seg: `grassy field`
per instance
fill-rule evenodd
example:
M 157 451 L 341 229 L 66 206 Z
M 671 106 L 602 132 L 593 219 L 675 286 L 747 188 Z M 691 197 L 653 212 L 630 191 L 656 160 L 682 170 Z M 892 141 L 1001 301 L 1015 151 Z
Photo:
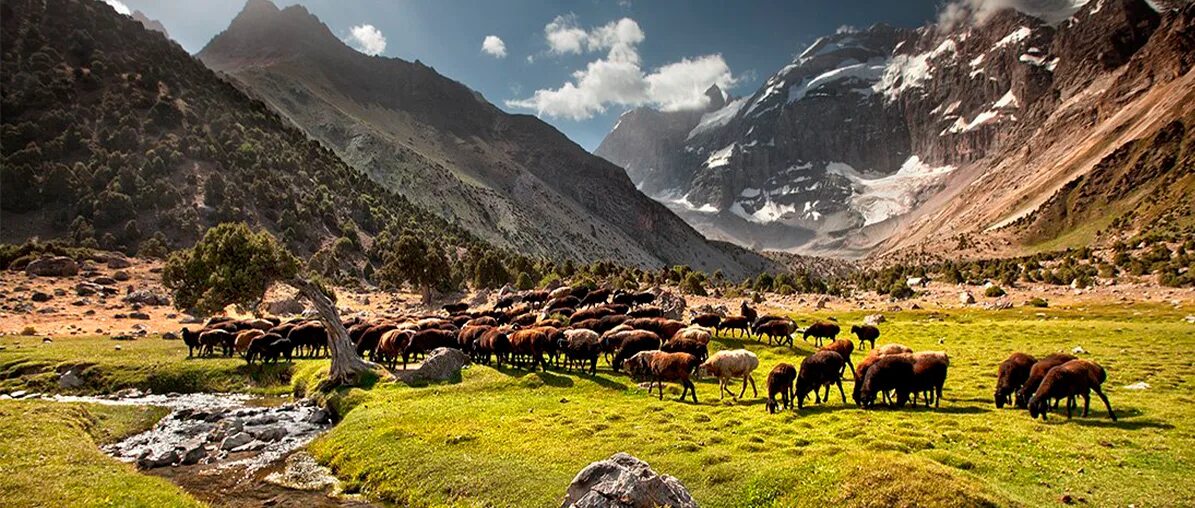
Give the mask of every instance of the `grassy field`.
M 167 412 L 163 409 L 83 404 L 67 404 L 44 401 L 19 401 L 5 400 L 0 404 L 0 461 L 0 504 L 7 507 L 75 506 L 150 507 L 201 506 L 198 502 L 167 480 L 140 474 L 132 465 L 122 463 L 102 453 L 97 446 L 148 429 Z
M 1195 506 L 1195 493 L 1183 488 L 1195 463 L 1195 405 L 1188 391 L 1195 373 L 1189 352 L 1195 344 L 1195 327 L 1182 321 L 1183 313 L 1165 307 L 1064 309 L 1018 309 L 1003 311 L 904 312 L 890 316 L 879 342 L 901 342 L 917 350 L 946 350 L 953 359 L 941 409 L 861 410 L 834 395 L 828 405 L 768 416 L 761 397 L 719 401 L 714 382 L 698 383 L 700 405 L 676 402 L 677 386 L 661 401 L 605 369 L 596 377 L 469 368 L 460 384 L 413 388 L 384 383 L 354 396 L 355 405 L 341 424 L 309 447 L 315 456 L 332 467 L 351 489 L 404 505 L 550 506 L 558 503 L 568 482 L 584 465 L 623 450 L 649 462 L 657 471 L 678 477 L 704 506 L 774 506 L 844 504 L 849 506 L 1042 505 L 1059 503 L 1063 496 L 1094 506 Z M 1041 355 L 1078 346 L 1108 369 L 1107 393 L 1121 421 L 1112 423 L 1097 400 L 1091 417 L 1067 421 L 1064 415 L 1036 422 L 1023 411 L 995 409 L 991 401 L 997 364 L 1015 350 Z M 781 361 L 797 364 L 813 348 L 797 339 L 797 350 L 721 338 L 714 348 L 748 347 L 761 357 L 756 379 L 761 389 L 768 370 Z M 1135 391 L 1121 388 L 1142 380 L 1152 388 Z M 856 322 L 862 315 L 839 315 L 840 323 Z M 807 325 L 811 316 L 796 316 Z
M 300 360 L 290 365 L 248 366 L 241 357 L 187 358 L 186 346 L 179 340 L 166 340 L 153 336 L 131 341 L 115 341 L 105 337 L 58 337 L 45 344 L 39 336 L 9 336 L 0 338 L 0 393 L 23 389 L 32 392 L 64 392 L 57 387 L 60 373 L 73 369 L 85 382 L 84 386 L 72 391 L 80 393 L 108 393 L 127 388 L 136 388 L 160 393 L 179 392 L 225 392 L 282 393 L 290 390 L 291 376 L 294 369 L 306 363 L 327 362 L 323 360 Z

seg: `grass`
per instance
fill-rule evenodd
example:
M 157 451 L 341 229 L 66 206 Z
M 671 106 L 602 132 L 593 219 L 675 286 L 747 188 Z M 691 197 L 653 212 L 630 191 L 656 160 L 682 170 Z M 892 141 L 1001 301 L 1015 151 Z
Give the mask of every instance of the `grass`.
M 187 350 L 180 340 L 166 340 L 153 336 L 131 341 L 115 341 L 105 337 L 58 337 L 49 343 L 43 343 L 40 337 L 11 336 L 0 339 L 0 393 L 23 389 L 32 392 L 110 393 L 126 388 L 136 388 L 160 393 L 179 392 L 246 392 L 275 394 L 289 391 L 292 373 L 303 364 L 326 365 L 326 360 L 298 360 L 293 363 L 250 367 L 240 357 L 187 358 Z M 59 374 L 72 369 L 84 380 L 84 386 L 71 390 L 60 389 L 58 384 Z
M 657 471 L 678 477 L 704 506 L 920 506 L 1049 505 L 1066 495 L 1094 506 L 1195 505 L 1195 493 L 1183 488 L 1195 463 L 1195 430 L 1190 389 L 1195 370 L 1188 352 L 1195 344 L 1195 333 L 1179 311 L 1162 306 L 1019 309 L 1001 311 L 921 311 L 890 314 L 879 342 L 901 342 L 917 350 L 947 350 L 953 361 L 941 409 L 861 410 L 834 395 L 828 405 L 768 416 L 760 398 L 718 401 L 716 384 L 708 380 L 698 384 L 700 405 L 676 402 L 677 386 L 661 402 L 622 377 L 602 369 L 596 378 L 553 372 L 529 373 L 475 366 L 465 371 L 462 383 L 419 388 L 383 383 L 368 391 L 353 390 L 352 408 L 336 428 L 309 446 L 313 454 L 336 471 L 349 489 L 402 505 L 548 506 L 558 504 L 566 485 L 584 465 L 624 450 L 650 463 Z M 1108 369 L 1107 392 L 1121 421 L 1111 423 L 1097 399 L 1092 416 L 1066 421 L 1064 414 L 1043 422 L 1013 409 L 996 410 L 991 401 L 997 363 L 1017 349 L 1040 355 L 1078 346 Z M 754 377 L 762 390 L 766 372 L 780 361 L 796 364 L 813 349 L 798 338 L 795 351 L 722 337 L 713 348 L 747 347 L 760 355 L 761 367 Z M 1134 392 L 1120 387 L 1141 380 L 1152 388 Z M 839 314 L 841 323 L 856 322 L 862 314 Z M 813 316 L 799 315 L 805 325 Z
M 113 441 L 148 428 L 165 414 L 164 409 L 54 403 L 45 401 L 19 401 L 4 400 L 0 404 L 0 449 L 0 504 L 8 507 L 75 506 L 164 507 L 202 505 L 165 479 L 139 474 L 132 465 L 119 462 L 100 451 L 97 443 Z

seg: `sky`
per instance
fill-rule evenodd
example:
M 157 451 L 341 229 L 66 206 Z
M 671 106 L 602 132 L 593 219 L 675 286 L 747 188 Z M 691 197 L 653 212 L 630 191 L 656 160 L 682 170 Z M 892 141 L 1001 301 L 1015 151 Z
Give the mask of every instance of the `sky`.
M 595 150 L 623 112 L 641 105 L 670 110 L 704 106 L 703 90 L 717 83 L 733 96 L 751 95 L 759 85 L 818 37 L 848 26 L 861 28 L 880 22 L 912 28 L 935 21 L 942 0 L 769 0 L 747 1 L 692 0 L 582 0 L 566 2 L 541 0 L 275 0 L 279 8 L 299 2 L 330 27 L 331 31 L 359 50 L 371 54 L 420 61 L 480 92 L 492 103 L 509 112 L 537 115 L 589 151 Z M 243 6 L 245 0 L 105 0 L 141 12 L 163 24 L 172 38 L 194 54 L 229 24 Z

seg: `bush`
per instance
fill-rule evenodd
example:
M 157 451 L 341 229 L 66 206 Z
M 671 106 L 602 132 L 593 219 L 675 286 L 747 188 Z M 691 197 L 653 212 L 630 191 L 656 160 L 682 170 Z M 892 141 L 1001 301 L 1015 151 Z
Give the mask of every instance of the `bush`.
M 707 296 L 704 286 L 704 277 L 698 272 L 689 272 L 685 277 L 680 286 L 681 292 L 699 296 Z
M 1025 306 L 1041 308 L 1045 308 L 1048 307 L 1048 302 L 1040 297 L 1034 297 L 1025 302 Z
M 529 290 L 534 288 L 534 283 L 532 280 L 530 275 L 526 272 L 520 272 L 517 278 L 515 286 L 520 290 Z
M 1001 287 L 994 285 L 987 287 L 984 292 L 984 296 L 991 298 L 1005 297 L 1006 293 Z
M 914 296 L 914 291 L 909 287 L 905 281 L 901 280 L 893 283 L 888 292 L 889 296 L 894 299 L 906 299 Z

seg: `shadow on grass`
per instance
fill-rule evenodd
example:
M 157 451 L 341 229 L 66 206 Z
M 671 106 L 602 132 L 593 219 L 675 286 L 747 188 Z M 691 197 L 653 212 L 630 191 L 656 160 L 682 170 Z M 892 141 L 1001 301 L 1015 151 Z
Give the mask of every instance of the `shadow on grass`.
M 573 379 L 569 376 L 549 371 L 535 370 L 537 371 L 530 371 L 504 365 L 502 368 L 496 368 L 497 371 L 503 374 L 516 379 L 521 379 L 529 375 L 533 375 L 548 386 L 565 388 L 572 387 L 574 383 Z

